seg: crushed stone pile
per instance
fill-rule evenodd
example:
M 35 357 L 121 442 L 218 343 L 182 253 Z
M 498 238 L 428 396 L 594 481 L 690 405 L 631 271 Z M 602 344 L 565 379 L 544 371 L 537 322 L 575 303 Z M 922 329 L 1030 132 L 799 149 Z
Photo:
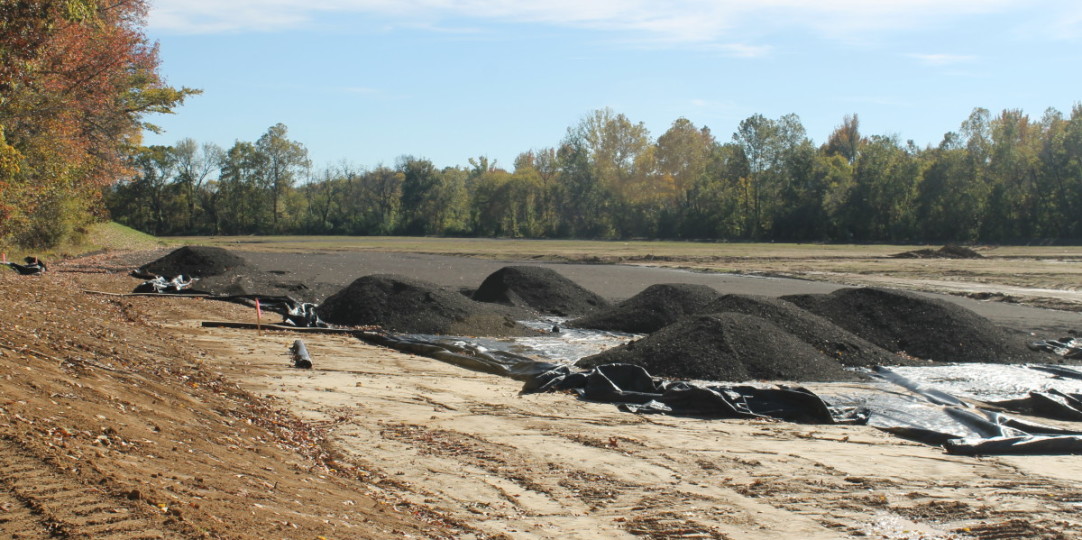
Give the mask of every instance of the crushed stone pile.
M 633 333 L 648 333 L 656 331 L 694 313 L 702 312 L 703 308 L 722 295 L 709 286 L 690 284 L 656 284 L 648 287 L 638 294 L 611 307 L 571 321 L 568 325 L 572 327 Z
M 791 335 L 810 345 L 826 356 L 832 358 L 849 367 L 871 367 L 881 365 L 911 365 L 915 363 L 913 359 L 896 355 L 842 328 L 830 321 L 784 300 L 762 296 L 729 294 L 720 297 L 701 309 L 701 313 L 741 313 L 765 319 Z
M 192 285 L 193 290 L 219 296 L 236 296 L 289 297 L 302 302 L 315 302 L 335 291 L 319 286 L 311 287 L 303 281 L 288 278 L 283 271 L 263 271 L 250 264 L 245 258 L 224 248 L 205 246 L 186 246 L 177 249 L 162 257 L 138 268 L 133 275 L 147 279 L 156 276 L 173 277 L 181 275 L 197 278 Z
M 1023 336 L 1016 336 L 996 326 L 988 320 L 965 308 L 952 303 L 914 293 L 876 288 L 846 288 L 824 295 L 798 295 L 782 297 L 889 351 L 904 353 L 919 358 L 941 362 L 966 362 L 1009 363 L 1041 361 L 1042 357 L 1026 348 Z
M 825 356 L 813 347 L 762 318 L 739 313 L 721 313 L 688 317 L 643 338 L 580 360 L 576 366 L 588 368 L 611 363 L 626 363 L 641 366 L 654 375 L 673 378 L 737 382 L 756 380 L 821 381 L 839 381 L 860 379 L 860 375 L 846 370 L 839 362 Z
M 537 266 L 507 266 L 489 275 L 472 295 L 473 300 L 481 302 L 501 304 L 534 310 L 564 317 L 581 315 L 610 305 L 605 299 L 581 286 L 551 269 Z
M 188 276 L 201 278 L 221 275 L 245 268 L 247 264 L 243 258 L 223 248 L 206 246 L 185 246 L 175 250 L 164 256 L 139 268 L 138 273 L 169 277 L 183 274 Z
M 531 332 L 515 322 L 514 310 L 495 305 L 476 302 L 456 292 L 425 281 L 387 274 L 376 274 L 359 278 L 343 289 L 327 298 L 317 309 L 318 316 L 328 323 L 348 326 L 377 325 L 391 332 L 471 336 L 498 336 L 523 335 Z
M 964 246 L 949 244 L 938 249 L 924 249 L 905 252 L 892 255 L 893 258 L 939 258 L 962 259 L 983 258 L 983 255 L 972 249 Z

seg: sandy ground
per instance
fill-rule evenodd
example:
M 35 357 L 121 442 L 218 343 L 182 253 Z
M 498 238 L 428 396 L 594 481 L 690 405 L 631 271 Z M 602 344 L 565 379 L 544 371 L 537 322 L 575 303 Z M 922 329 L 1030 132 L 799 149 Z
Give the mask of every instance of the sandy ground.
M 211 351 L 223 371 L 252 391 L 283 400 L 304 419 L 336 423 L 330 438 L 353 459 L 394 478 L 412 503 L 428 505 L 485 533 L 537 538 L 661 537 L 767 538 L 772 537 L 833 538 L 862 534 L 881 538 L 1018 537 L 1053 536 L 1082 527 L 1075 514 L 1082 494 L 1075 486 L 1082 478 L 1074 457 L 960 458 L 865 427 L 803 426 L 774 422 L 709 421 L 629 415 L 609 405 L 585 403 L 566 395 L 518 395 L 519 383 L 494 376 L 465 371 L 436 361 L 374 348 L 346 336 L 304 336 L 317 365 L 310 373 L 290 369 L 284 352 L 297 336 L 268 334 L 261 338 L 242 331 L 198 329 L 190 339 Z M 802 280 L 742 276 L 647 267 L 556 264 L 552 268 L 608 298 L 621 299 L 657 282 L 703 283 L 727 292 L 775 295 L 833 291 L 835 284 Z M 396 272 L 467 289 L 507 262 L 424 255 L 322 254 L 306 256 L 306 263 L 319 270 L 317 281 L 349 282 L 348 273 Z M 948 297 L 973 307 L 1002 324 L 1025 322 L 1031 329 L 1077 323 L 1078 314 Z M 284 255 L 246 254 L 252 263 L 293 273 L 299 266 Z
M 192 331 L 191 341 L 210 352 L 216 366 L 247 389 L 288 404 L 288 408 L 309 421 L 334 423 L 329 438 L 352 460 L 395 481 L 386 487 L 413 503 L 428 506 L 485 533 L 520 538 L 684 537 L 691 538 L 836 538 L 861 535 L 873 538 L 1006 538 L 1071 537 L 1082 528 L 1077 506 L 1082 503 L 1082 470 L 1076 457 L 963 458 L 861 426 L 805 426 L 778 422 L 712 421 L 627 414 L 610 405 L 585 403 L 563 394 L 519 395 L 517 382 L 369 346 L 347 336 L 303 336 L 317 366 L 311 372 L 290 369 L 285 351 L 297 335 L 273 333 L 253 337 L 251 331 L 194 329 L 194 321 L 176 322 Z
M 19 481 L 30 468 L 59 478 L 57 492 L 98 493 L 97 506 L 132 518 L 134 525 L 106 529 L 116 538 L 372 538 L 395 537 L 502 538 L 1082 538 L 1082 471 L 1078 456 L 958 457 L 863 426 L 814 426 L 762 421 L 714 421 L 624 414 L 611 405 L 585 403 L 563 394 L 520 395 L 517 382 L 371 346 L 348 336 L 203 328 L 201 320 L 253 321 L 254 314 L 240 306 L 196 299 L 100 296 L 67 291 L 75 308 L 56 307 L 65 293 L 42 284 L 32 300 L 55 307 L 0 328 L 3 391 L 0 484 L 0 533 L 13 530 L 25 538 L 101 537 L 60 504 Z M 591 289 L 616 299 L 642 290 L 622 266 L 562 265 L 557 269 Z M 405 258 L 398 268 L 416 268 L 464 287 L 475 287 L 485 275 L 469 258 Z M 1023 321 L 1026 328 L 1076 328 L 1078 314 L 981 302 L 998 322 Z M 119 268 L 96 260 L 63 277 L 76 287 L 124 293 L 135 283 L 122 275 L 89 273 L 88 267 Z M 316 365 L 311 371 L 291 369 L 287 348 L 297 338 L 304 339 Z M 731 282 L 740 292 L 779 291 L 779 281 L 747 277 Z M 7 273 L 0 284 L 8 302 L 24 288 Z M 351 278 L 365 274 L 373 260 L 353 255 Z M 85 322 L 91 306 L 111 322 L 100 329 Z M 835 285 L 792 280 L 791 287 L 831 288 Z M 316 448 L 287 433 L 318 437 Z M 684 272 L 691 279 L 736 279 Z M 73 334 L 97 336 L 61 346 Z M 20 313 L 36 313 L 35 303 L 21 303 Z

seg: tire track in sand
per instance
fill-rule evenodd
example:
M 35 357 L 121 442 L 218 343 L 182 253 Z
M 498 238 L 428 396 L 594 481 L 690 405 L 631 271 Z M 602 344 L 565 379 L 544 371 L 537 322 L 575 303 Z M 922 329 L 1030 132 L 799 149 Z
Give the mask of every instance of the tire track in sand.
M 27 451 L 18 442 L 0 437 L 0 453 L 6 457 L 0 464 L 0 536 L 7 538 L 33 539 L 46 538 L 79 538 L 140 540 L 185 538 L 184 536 L 165 529 L 165 516 L 158 518 L 131 507 L 132 501 L 112 496 L 98 488 L 81 482 Z

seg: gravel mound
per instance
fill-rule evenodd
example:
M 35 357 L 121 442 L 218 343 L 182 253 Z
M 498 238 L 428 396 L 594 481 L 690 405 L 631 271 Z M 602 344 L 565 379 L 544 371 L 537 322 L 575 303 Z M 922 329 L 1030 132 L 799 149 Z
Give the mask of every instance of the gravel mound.
M 854 334 L 890 351 L 902 352 L 922 359 L 946 362 L 973 362 L 1008 363 L 1040 361 L 1040 357 L 1027 349 L 1021 336 L 1014 336 L 973 312 L 955 304 L 909 292 L 872 288 L 847 288 L 825 295 L 805 295 L 787 296 L 782 298 L 831 321 Z
M 652 374 L 670 378 L 738 382 L 757 380 L 820 381 L 855 380 L 861 376 L 845 370 L 839 362 L 825 356 L 811 346 L 764 319 L 739 313 L 722 313 L 688 317 L 641 339 L 580 360 L 576 365 L 587 368 L 610 363 L 629 363 L 644 367 Z
M 286 271 L 262 271 L 241 256 L 222 248 L 203 246 L 185 246 L 138 268 L 132 275 L 146 279 L 156 276 L 173 277 L 181 274 L 196 278 L 192 290 L 219 296 L 250 296 L 273 297 L 286 296 L 302 302 L 315 302 L 340 289 L 340 285 L 332 287 L 322 284 L 312 284 L 290 277 Z
M 754 316 L 767 320 L 794 337 L 810 345 L 824 355 L 835 360 L 848 367 L 870 367 L 880 365 L 911 365 L 915 361 L 894 354 L 842 328 L 830 321 L 786 301 L 771 297 L 732 294 L 722 296 L 701 309 L 701 313 L 740 313 Z
M 916 250 L 892 255 L 895 258 L 941 258 L 964 259 L 981 258 L 984 256 L 970 248 L 957 245 L 949 244 L 937 250 L 929 249 Z
M 230 272 L 234 273 L 247 266 L 246 261 L 241 257 L 223 248 L 204 246 L 184 246 L 152 262 L 146 264 L 139 268 L 137 272 L 170 277 L 182 274 L 199 278 L 222 275 Z
M 607 301 L 593 292 L 589 291 L 551 269 L 537 266 L 507 266 L 489 275 L 472 295 L 473 300 L 481 302 L 501 304 L 530 309 L 560 316 L 578 316 L 609 305 Z
M 722 295 L 709 286 L 690 284 L 659 284 L 650 286 L 638 294 L 607 309 L 593 313 L 569 322 L 569 326 L 573 327 L 634 333 L 648 333 L 656 331 L 689 315 L 701 312 L 709 304 Z
M 454 291 L 442 288 L 432 283 L 388 274 L 377 274 L 359 278 L 343 289 L 327 298 L 317 309 L 318 316 L 327 322 L 340 325 L 378 325 L 389 331 L 405 333 L 481 336 L 523 335 L 530 332 L 515 322 L 512 311 L 501 307 L 475 302 Z

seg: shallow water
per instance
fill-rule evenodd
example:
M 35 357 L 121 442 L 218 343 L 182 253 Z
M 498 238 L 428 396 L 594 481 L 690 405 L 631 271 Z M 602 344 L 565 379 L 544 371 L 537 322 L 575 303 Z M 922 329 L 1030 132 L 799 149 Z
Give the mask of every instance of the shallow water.
M 957 364 L 953 365 L 922 367 L 895 367 L 893 371 L 924 386 L 942 391 L 957 397 L 988 401 L 997 401 L 1024 398 L 1032 391 L 1046 391 L 1053 388 L 1065 393 L 1082 393 L 1082 379 L 1067 378 L 1022 365 L 984 364 Z
M 519 354 L 544 361 L 555 363 L 573 364 L 578 360 L 639 338 L 641 335 L 617 332 L 569 328 L 563 326 L 567 319 L 551 318 L 531 321 L 521 321 L 526 327 L 549 332 L 536 336 L 522 337 L 512 340 L 511 347 L 520 350 Z M 555 327 L 559 327 L 559 333 L 550 331 Z
M 891 367 L 892 371 L 925 388 L 935 390 L 961 398 L 983 401 L 996 401 L 1024 398 L 1032 391 L 1046 391 L 1053 388 L 1062 392 L 1075 394 L 1082 393 L 1082 370 L 1079 378 L 1064 377 L 1025 365 L 983 364 L 960 364 L 916 367 Z M 564 327 L 568 319 L 555 317 L 518 322 L 541 333 L 535 336 L 500 338 L 436 338 L 437 341 L 452 342 L 456 346 L 481 352 L 498 351 L 540 362 L 572 365 L 578 360 L 642 337 L 642 335 Z M 892 383 L 884 381 L 871 381 L 861 386 L 877 392 L 902 389 Z M 716 381 L 695 381 L 705 383 L 716 383 Z M 554 327 L 560 331 L 553 332 Z
M 542 319 L 517 321 L 525 326 L 538 331 L 537 335 L 502 338 L 474 337 L 457 337 L 422 335 L 414 335 L 415 338 L 440 344 L 444 344 L 482 354 L 503 353 L 513 356 L 512 361 L 525 359 L 548 364 L 573 364 L 580 359 L 620 345 L 642 336 L 626 333 L 567 328 L 563 326 L 568 319 L 552 317 Z M 501 355 L 497 354 L 495 360 L 500 360 Z

